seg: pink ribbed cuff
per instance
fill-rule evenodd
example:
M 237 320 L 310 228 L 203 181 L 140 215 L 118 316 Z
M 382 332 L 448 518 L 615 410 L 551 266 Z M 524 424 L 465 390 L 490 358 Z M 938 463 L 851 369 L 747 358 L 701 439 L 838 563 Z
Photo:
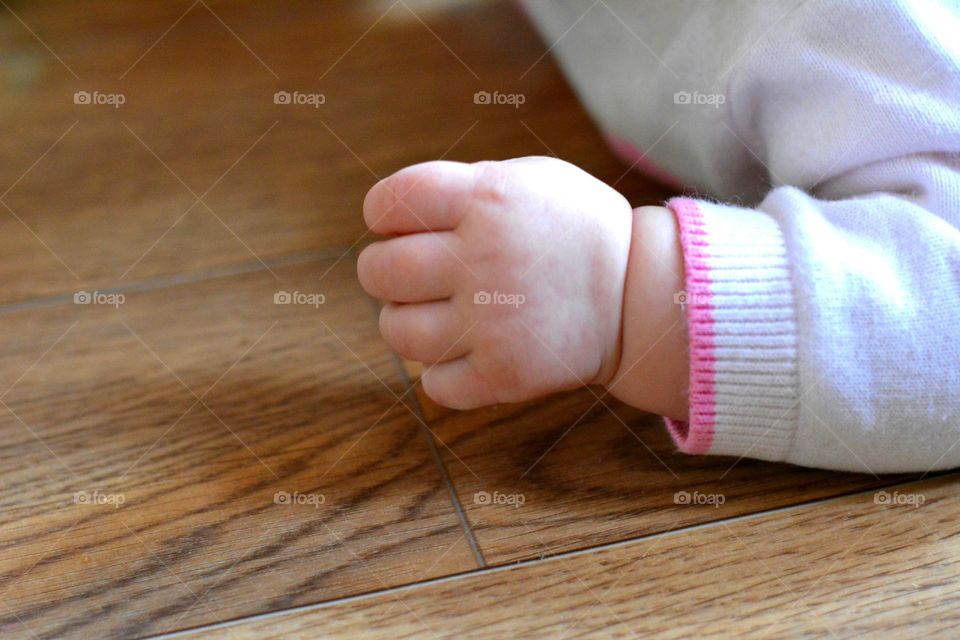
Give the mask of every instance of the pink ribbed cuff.
M 684 299 L 688 330 L 690 367 L 689 390 L 689 423 L 666 418 L 666 425 L 672 438 L 681 451 L 692 454 L 708 453 L 713 442 L 716 416 L 716 369 L 714 308 L 710 284 L 709 243 L 703 216 L 696 202 L 688 198 L 673 198 L 666 205 L 677 216 L 685 265 L 685 286 Z

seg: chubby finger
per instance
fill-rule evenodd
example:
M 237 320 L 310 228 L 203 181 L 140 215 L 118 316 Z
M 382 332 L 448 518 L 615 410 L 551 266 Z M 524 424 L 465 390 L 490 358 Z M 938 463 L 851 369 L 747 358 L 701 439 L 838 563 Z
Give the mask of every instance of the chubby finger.
M 470 362 L 469 357 L 465 356 L 452 360 L 438 363 L 426 369 L 421 377 L 424 392 L 432 399 L 440 405 L 459 410 L 473 409 L 498 403 L 487 382 L 476 370 Z
M 380 311 L 380 330 L 386 342 L 401 356 L 407 359 L 427 363 L 434 363 L 455 359 L 464 355 L 469 351 L 469 332 L 470 328 L 454 304 L 448 301 L 437 301 L 424 303 L 400 305 L 389 303 Z
M 456 254 L 459 240 L 453 233 L 419 233 L 374 243 L 366 247 L 358 258 L 358 277 L 363 288 L 373 296 L 385 300 L 403 303 L 423 302 L 447 299 L 453 294 L 462 265 Z
M 456 228 L 459 223 L 463 203 L 473 189 L 475 170 L 471 164 L 447 161 L 434 161 L 414 165 L 401 170 L 375 184 L 366 195 L 363 206 L 363 213 L 366 224 L 372 231 L 385 235 L 396 235 L 428 231 L 448 231 Z

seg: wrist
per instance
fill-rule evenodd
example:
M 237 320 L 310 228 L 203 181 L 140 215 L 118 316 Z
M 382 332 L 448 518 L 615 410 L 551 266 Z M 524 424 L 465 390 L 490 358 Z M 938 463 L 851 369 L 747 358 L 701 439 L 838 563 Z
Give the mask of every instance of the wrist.
M 687 329 L 680 305 L 675 302 L 675 295 L 685 288 L 683 256 L 676 216 L 665 207 L 647 206 L 633 210 L 632 236 L 625 280 L 622 309 L 620 358 L 616 371 L 606 384 L 611 395 L 637 408 L 679 420 L 686 420 L 688 413 L 686 393 L 689 376 Z

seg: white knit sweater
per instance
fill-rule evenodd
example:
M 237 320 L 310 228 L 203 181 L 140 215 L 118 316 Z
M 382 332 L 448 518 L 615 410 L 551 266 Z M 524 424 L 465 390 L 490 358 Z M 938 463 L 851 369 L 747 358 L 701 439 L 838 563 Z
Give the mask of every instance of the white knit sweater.
M 589 110 L 621 151 L 633 150 L 636 167 L 673 178 L 694 196 L 669 202 L 680 221 L 686 265 L 688 318 L 691 341 L 690 424 L 669 424 L 678 446 L 686 452 L 746 456 L 819 467 L 875 472 L 926 471 L 960 464 L 960 5 L 930 0 L 703 0 L 526 0 L 526 8 Z

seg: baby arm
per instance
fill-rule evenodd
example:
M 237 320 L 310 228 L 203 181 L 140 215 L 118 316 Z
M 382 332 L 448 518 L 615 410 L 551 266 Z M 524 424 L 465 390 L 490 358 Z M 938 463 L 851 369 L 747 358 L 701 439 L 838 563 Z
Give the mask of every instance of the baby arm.
M 684 288 L 684 265 L 676 218 L 666 207 L 648 206 L 633 210 L 633 231 L 624 292 L 621 348 L 617 371 L 604 383 L 612 395 L 633 406 L 680 421 L 688 420 L 687 386 L 689 375 L 686 319 L 677 297 Z

